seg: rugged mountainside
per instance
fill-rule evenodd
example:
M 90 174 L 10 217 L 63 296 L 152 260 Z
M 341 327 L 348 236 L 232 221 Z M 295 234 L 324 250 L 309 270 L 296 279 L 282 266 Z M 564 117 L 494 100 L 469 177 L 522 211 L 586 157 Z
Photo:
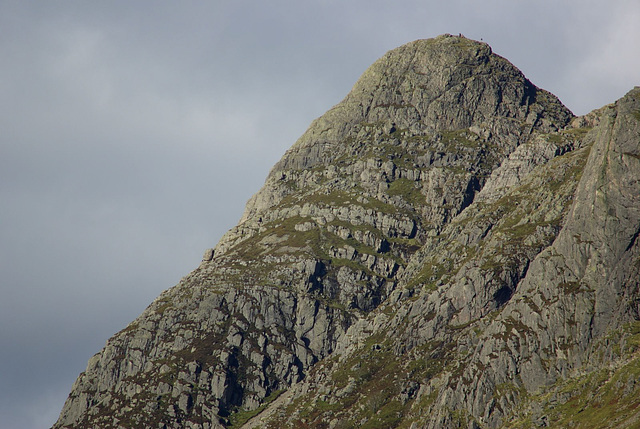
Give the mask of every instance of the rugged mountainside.
M 640 243 L 640 87 L 617 102 L 577 118 L 553 95 L 532 85 L 515 66 L 493 53 L 488 45 L 448 35 L 410 43 L 387 53 L 366 71 L 344 100 L 315 121 L 271 171 L 263 188 L 249 201 L 242 219 L 204 258 L 200 266 L 157 299 L 134 322 L 111 338 L 78 378 L 54 428 L 135 427 L 178 428 L 260 427 L 281 428 L 368 428 L 627 427 L 640 424 Z

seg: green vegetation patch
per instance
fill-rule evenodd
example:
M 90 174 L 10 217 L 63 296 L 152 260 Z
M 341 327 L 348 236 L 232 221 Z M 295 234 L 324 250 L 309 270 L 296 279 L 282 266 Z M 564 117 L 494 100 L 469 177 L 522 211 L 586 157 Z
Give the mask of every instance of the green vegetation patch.
M 425 196 L 421 192 L 416 185 L 416 182 L 405 178 L 401 178 L 392 182 L 389 186 L 387 193 L 392 196 L 399 196 L 414 207 L 419 207 L 425 204 Z
M 239 428 L 242 426 L 252 418 L 256 416 L 266 409 L 269 405 L 271 403 L 281 395 L 285 390 L 276 390 L 264 399 L 264 402 L 257 408 L 253 410 L 240 410 L 233 413 L 229 416 L 228 423 L 227 427 L 232 428 Z
M 156 304 L 154 310 L 157 314 L 162 314 L 168 309 L 174 306 L 173 305 L 173 304 L 170 297 L 164 297 L 159 299 L 154 303 Z
M 474 148 L 478 146 L 478 136 L 471 132 L 467 129 L 458 129 L 460 130 L 441 131 L 442 141 L 449 149 L 454 150 L 458 149 L 459 150 L 464 147 L 469 148 Z
M 407 287 L 410 289 L 420 286 L 427 290 L 435 290 L 437 287 L 437 282 L 446 274 L 450 273 L 453 268 L 453 261 L 449 259 L 438 262 L 433 261 L 427 262 L 423 265 L 419 273 L 415 276 L 407 283 Z
M 612 374 L 606 369 L 600 370 L 575 380 L 569 381 L 563 391 L 571 397 L 564 403 L 549 410 L 550 421 L 554 422 L 552 427 L 564 428 L 569 427 L 591 429 L 610 427 L 612 422 L 616 422 L 617 427 L 630 427 L 630 422 L 636 424 L 640 413 L 640 387 L 637 381 L 640 376 L 640 359 L 636 358 L 616 371 Z

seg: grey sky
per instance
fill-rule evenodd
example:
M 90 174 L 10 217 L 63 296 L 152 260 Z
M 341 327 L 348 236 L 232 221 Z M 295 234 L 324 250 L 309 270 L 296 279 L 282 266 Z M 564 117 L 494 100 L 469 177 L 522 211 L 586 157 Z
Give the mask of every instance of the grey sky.
M 344 97 L 361 73 L 386 51 L 410 41 L 449 32 L 483 40 L 522 70 L 533 83 L 554 93 L 578 115 L 618 99 L 640 81 L 640 4 L 637 0 L 575 1 L 454 0 L 450 1 L 217 1 L 92 2 L 80 1 L 34 2 L 0 0 L 0 215 L 0 427 L 8 429 L 49 427 L 55 420 L 75 378 L 110 336 L 127 325 L 161 292 L 198 265 L 202 252 L 238 221 L 246 201 L 261 186 L 269 169 L 306 129 L 310 122 Z

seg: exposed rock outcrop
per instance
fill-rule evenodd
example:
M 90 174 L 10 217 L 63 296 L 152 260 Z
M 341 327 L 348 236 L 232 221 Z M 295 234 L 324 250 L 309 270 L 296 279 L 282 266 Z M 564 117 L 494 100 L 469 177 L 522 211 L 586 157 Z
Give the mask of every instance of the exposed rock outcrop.
M 584 407 L 615 399 L 620 411 L 591 415 L 591 422 L 614 413 L 620 426 L 637 420 L 636 353 L 640 343 L 640 249 L 640 87 L 617 102 L 578 119 L 551 94 L 534 86 L 508 61 L 492 53 L 489 45 L 447 35 L 407 44 L 386 54 L 366 71 L 346 98 L 316 121 L 273 168 L 262 188 L 248 203 L 240 223 L 206 253 L 199 267 L 153 302 L 140 317 L 108 341 L 76 381 L 55 428 L 109 427 L 210 428 L 240 426 L 257 413 L 244 427 L 398 427 L 425 428 L 531 427 L 582 422 L 569 403 L 579 400 Z

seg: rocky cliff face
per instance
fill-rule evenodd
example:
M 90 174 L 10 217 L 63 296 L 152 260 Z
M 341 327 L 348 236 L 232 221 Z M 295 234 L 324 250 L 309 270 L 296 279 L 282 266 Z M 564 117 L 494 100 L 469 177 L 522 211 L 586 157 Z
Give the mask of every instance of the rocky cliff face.
M 639 421 L 640 284 L 640 87 L 617 102 L 578 119 L 551 94 L 534 86 L 509 62 L 493 53 L 488 45 L 449 35 L 415 42 L 389 52 L 368 69 L 344 100 L 316 121 L 273 168 L 261 190 L 249 201 L 240 223 L 206 254 L 200 266 L 173 288 L 164 292 L 134 322 L 110 339 L 76 381 L 55 428 L 132 427 L 185 428 L 253 427 L 368 428 L 626 427 Z

